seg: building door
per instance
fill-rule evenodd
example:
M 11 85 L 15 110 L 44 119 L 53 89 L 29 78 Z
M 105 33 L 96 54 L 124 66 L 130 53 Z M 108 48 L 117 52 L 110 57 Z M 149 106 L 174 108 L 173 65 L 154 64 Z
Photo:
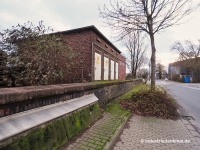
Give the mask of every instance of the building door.
M 111 80 L 114 80 L 114 62 L 115 61 L 111 60 Z
M 118 63 L 116 63 L 116 70 L 115 68 L 116 72 L 115 76 L 116 74 L 116 80 L 118 80 L 118 71 L 119 73 Z
M 100 54 L 95 52 L 95 66 L 94 70 L 95 68 L 94 80 L 101 80 L 101 55 Z
M 106 57 L 104 57 L 104 80 L 108 80 L 109 72 L 109 59 Z

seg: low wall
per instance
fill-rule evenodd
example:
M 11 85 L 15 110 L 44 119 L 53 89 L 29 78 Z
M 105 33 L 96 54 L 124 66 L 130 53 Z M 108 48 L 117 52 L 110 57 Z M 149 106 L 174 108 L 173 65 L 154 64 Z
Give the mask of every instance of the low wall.
M 3 127 L 7 127 L 7 131 L 11 132 L 10 128 L 17 134 L 10 134 L 10 136 L 6 136 L 0 142 L 0 150 L 11 149 L 9 150 L 22 149 L 55 149 L 59 147 L 63 144 L 68 142 L 83 131 L 85 129 L 101 115 L 101 110 L 99 105 L 104 106 L 110 100 L 115 98 L 133 88 L 133 86 L 142 82 L 142 80 L 135 80 L 131 81 L 124 81 L 109 83 L 100 82 L 98 83 L 65 84 L 59 85 L 54 85 L 31 87 L 3 88 L 0 92 L 0 107 L 1 113 L 0 126 L 3 131 Z M 51 116 L 49 112 L 53 112 L 53 119 L 49 120 L 47 118 Z M 33 124 L 29 122 L 31 121 L 37 124 L 26 129 L 27 126 Z M 94 95 L 92 99 L 86 98 L 88 94 Z M 43 112 L 43 108 L 45 112 L 34 116 L 34 113 Z M 58 116 L 54 115 L 60 113 L 66 110 L 66 112 Z M 38 123 L 38 120 L 41 120 L 41 117 L 45 117 L 42 119 L 43 123 Z M 18 132 L 20 125 L 23 130 Z M 34 109 L 34 108 L 42 107 L 39 109 Z M 70 110 L 72 106 L 75 109 Z M 56 106 L 60 105 L 60 109 Z M 39 115 L 40 119 L 36 119 Z M 6 131 L 5 134 L 9 135 Z M 19 114 L 11 115 L 15 113 Z M 49 110 L 47 113 L 47 108 Z M 26 113 L 28 115 L 26 118 Z M 66 106 L 63 105 L 66 103 Z M 1 130 L 0 133 L 3 133 Z M 96 100 L 94 96 L 97 98 Z M 55 107 L 58 109 L 57 111 Z
M 142 82 L 142 80 L 138 79 L 139 80 L 127 81 L 122 81 L 110 83 L 88 83 L 66 84 L 52 85 L 40 86 L 36 86 L 9 88 L 1 88 L 0 93 L 0 117 L 2 117 L 6 116 L 25 111 L 36 108 L 41 107 L 59 102 L 68 100 L 93 93 L 96 95 L 99 100 L 100 105 L 103 106 L 110 100 L 120 95 L 129 90 L 135 85 Z
M 96 103 L 80 109 L 68 114 L 58 118 L 49 122 L 36 127 L 32 129 L 10 138 L 5 141 L 0 141 L 0 150 L 45 150 L 56 149 L 63 145 L 64 144 L 66 144 L 77 136 L 84 130 L 100 117 L 101 113 L 101 110 L 98 104 L 99 103 Z

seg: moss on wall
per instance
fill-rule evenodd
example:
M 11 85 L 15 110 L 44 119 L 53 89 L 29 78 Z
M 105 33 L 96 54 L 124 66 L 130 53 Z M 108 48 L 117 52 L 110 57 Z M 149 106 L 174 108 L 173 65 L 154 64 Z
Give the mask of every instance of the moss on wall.
M 79 134 L 85 129 L 100 116 L 101 112 L 101 110 L 99 106 L 100 105 L 96 103 L 96 104 L 86 107 L 80 110 L 74 112 L 66 116 L 59 119 L 54 120 L 50 122 L 44 127 L 35 129 L 30 132 L 25 136 L 19 138 L 15 140 L 11 143 L 5 146 L 0 146 L 0 150 L 49 150 L 56 149 L 64 144 L 65 144 L 74 138 Z

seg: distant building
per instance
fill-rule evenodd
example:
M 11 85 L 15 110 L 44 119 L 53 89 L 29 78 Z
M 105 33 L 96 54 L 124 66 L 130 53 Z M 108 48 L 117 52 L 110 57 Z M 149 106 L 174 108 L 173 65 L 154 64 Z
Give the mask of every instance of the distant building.
M 186 72 L 184 71 L 186 70 L 184 70 L 182 61 L 176 61 L 178 62 L 171 63 L 169 64 L 168 71 L 169 74 L 174 74 L 179 75 Z
M 179 77 L 180 79 L 184 76 L 186 75 L 191 77 L 192 79 L 194 76 L 194 69 L 193 69 L 196 64 L 197 69 L 198 67 L 199 69 L 199 74 L 198 72 L 197 76 L 200 76 L 200 65 L 199 63 L 195 63 L 197 62 L 195 61 L 200 62 L 200 58 L 198 58 L 196 59 L 198 60 L 194 60 L 197 58 L 193 58 L 194 59 L 182 60 L 184 61 L 179 61 L 172 63 L 169 64 L 168 70 L 169 78 L 173 80 L 174 76 L 175 78 Z
M 184 66 L 184 62 L 182 61 L 176 61 L 178 62 L 171 63 L 169 64 L 168 71 L 169 79 L 171 80 L 178 81 L 182 81 L 182 76 L 185 75 L 186 75 L 186 70 Z
M 79 61 L 78 65 L 72 67 L 72 71 L 71 73 L 68 77 L 70 81 L 68 82 L 80 82 L 79 80 L 87 81 L 104 80 L 124 80 L 125 78 L 126 65 L 125 64 L 125 57 L 121 55 L 121 51 L 110 42 L 95 26 L 86 26 L 88 27 L 79 28 L 61 32 L 57 32 L 63 35 L 65 40 L 66 44 L 74 50 L 80 53 L 80 56 L 76 59 L 73 61 Z

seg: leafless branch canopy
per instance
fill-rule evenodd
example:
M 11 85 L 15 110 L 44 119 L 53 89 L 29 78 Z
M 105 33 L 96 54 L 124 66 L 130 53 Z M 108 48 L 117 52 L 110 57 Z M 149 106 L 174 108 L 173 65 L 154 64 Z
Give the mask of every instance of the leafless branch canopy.
M 151 43 L 151 52 L 152 50 L 151 59 L 151 90 L 154 91 L 155 89 L 155 76 L 156 48 L 155 43 L 154 34 L 160 31 L 177 24 L 180 23 L 180 20 L 191 13 L 195 8 L 192 4 L 192 0 L 110 0 L 110 6 L 103 5 L 105 6 L 100 10 L 100 16 L 106 20 L 106 24 L 114 29 L 121 31 L 121 36 L 128 34 L 137 30 L 146 32 L 149 35 Z
M 140 30 L 144 31 L 149 34 L 152 33 L 154 34 L 159 31 L 167 28 L 174 25 L 178 24 L 179 21 L 184 17 L 188 15 L 195 9 L 192 4 L 192 0 L 110 0 L 110 5 L 108 6 L 104 5 L 104 7 L 100 9 L 100 16 L 105 19 L 106 19 L 106 24 L 117 29 L 124 30 L 129 30 L 130 32 L 134 29 L 135 30 Z M 153 28 L 151 32 L 149 26 L 150 26 L 154 27 Z
M 127 62 L 128 69 L 129 69 L 133 78 L 136 78 L 136 74 L 138 69 L 139 68 L 144 64 L 145 64 L 147 59 L 145 53 L 148 46 L 144 44 L 144 35 L 143 37 L 140 31 L 135 31 L 131 34 L 127 35 L 123 40 L 124 45 L 128 51 Z
M 172 46 L 172 50 L 174 50 L 178 51 L 179 55 L 179 59 L 181 62 L 182 66 L 184 66 L 187 72 L 187 74 L 193 74 L 194 82 L 198 81 L 199 83 L 200 71 L 199 73 L 200 63 L 200 41 L 199 39 L 197 45 L 190 41 L 185 41 L 185 42 L 183 45 L 181 42 L 177 42 Z
M 178 58 L 181 60 L 187 60 L 200 57 L 200 38 L 198 41 L 198 44 L 194 44 L 193 42 L 189 41 L 185 41 L 185 42 L 183 45 L 182 43 L 178 41 L 173 44 L 172 49 L 172 50 L 176 50 L 179 54 L 180 57 Z

